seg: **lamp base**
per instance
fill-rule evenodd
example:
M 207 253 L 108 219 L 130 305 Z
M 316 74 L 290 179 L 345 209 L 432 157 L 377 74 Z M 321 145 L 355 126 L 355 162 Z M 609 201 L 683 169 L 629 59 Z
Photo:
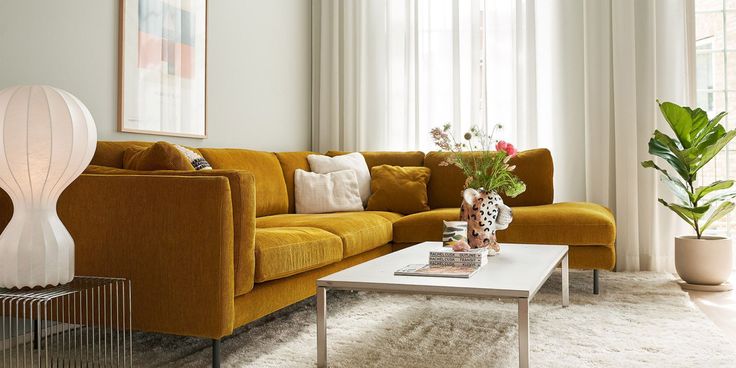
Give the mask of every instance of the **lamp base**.
M 38 210 L 30 211 L 22 210 L 15 212 L 10 222 L 0 236 L 0 288 L 17 288 L 54 286 L 71 282 L 74 277 L 74 242 L 70 234 L 53 210 Z

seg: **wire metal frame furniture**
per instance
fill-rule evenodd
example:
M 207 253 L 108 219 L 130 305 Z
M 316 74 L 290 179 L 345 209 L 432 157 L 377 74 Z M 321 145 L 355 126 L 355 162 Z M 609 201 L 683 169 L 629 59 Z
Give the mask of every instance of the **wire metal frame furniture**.
M 26 289 L 0 289 L 0 367 L 80 367 L 84 366 L 133 367 L 131 296 L 131 284 L 128 279 L 78 276 L 70 283 L 54 287 Z

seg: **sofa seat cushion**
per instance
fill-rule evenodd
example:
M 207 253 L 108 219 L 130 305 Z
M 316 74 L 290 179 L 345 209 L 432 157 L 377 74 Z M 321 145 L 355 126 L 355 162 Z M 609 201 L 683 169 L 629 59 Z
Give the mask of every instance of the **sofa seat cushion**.
M 598 204 L 579 202 L 567 202 L 536 206 L 513 207 L 513 221 L 508 229 L 496 232 L 499 242 L 518 243 L 557 244 L 574 246 L 583 245 L 596 245 L 612 247 L 615 241 L 615 219 L 609 210 Z M 394 243 L 416 243 L 426 241 L 441 241 L 443 228 L 442 220 L 459 220 L 459 208 L 443 208 L 405 216 L 394 223 Z
M 404 217 L 404 215 L 398 213 L 385 211 L 367 211 L 367 213 L 382 217 L 391 222 L 395 222 Z
M 285 214 L 256 218 L 257 228 L 290 227 L 311 227 L 324 230 L 340 237 L 343 243 L 343 257 L 346 258 L 379 247 L 392 241 L 392 222 L 383 216 L 367 212 L 344 212 L 340 213 L 318 214 Z
M 305 227 L 276 227 L 274 228 L 262 228 L 256 229 L 255 238 L 255 281 L 259 283 L 286 277 L 334 263 L 342 260 L 343 248 L 340 237 L 321 229 Z

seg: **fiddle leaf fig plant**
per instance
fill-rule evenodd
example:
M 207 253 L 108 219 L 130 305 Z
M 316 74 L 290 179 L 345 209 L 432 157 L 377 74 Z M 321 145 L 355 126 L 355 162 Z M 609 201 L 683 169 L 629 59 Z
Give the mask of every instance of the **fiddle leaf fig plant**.
M 677 199 L 677 203 L 669 203 L 661 198 L 657 200 L 674 212 L 695 230 L 698 240 L 708 227 L 731 212 L 735 206 L 731 201 L 736 195 L 734 180 L 721 180 L 702 186 L 696 186 L 698 172 L 722 150 L 736 135 L 736 130 L 727 131 L 720 122 L 726 116 L 727 112 L 721 112 L 710 120 L 705 111 L 699 108 L 683 107 L 671 102 L 662 102 L 656 100 L 665 119 L 675 134 L 674 138 L 656 129 L 648 144 L 648 152 L 668 163 L 672 169 L 672 174 L 651 160 L 643 161 L 641 166 L 659 171 L 662 179 L 669 187 Z

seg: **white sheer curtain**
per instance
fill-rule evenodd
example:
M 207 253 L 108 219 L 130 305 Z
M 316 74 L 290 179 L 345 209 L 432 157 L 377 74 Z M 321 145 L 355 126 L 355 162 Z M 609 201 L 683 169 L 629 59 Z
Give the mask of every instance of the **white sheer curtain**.
M 502 0 L 314 0 L 313 8 L 313 149 L 323 151 L 329 149 L 364 150 L 432 149 L 429 129 L 451 122 L 459 134 L 474 125 L 485 127 L 512 121 L 515 114 L 508 106 L 515 104 L 513 87 L 515 67 L 514 41 L 514 3 Z M 484 32 L 484 24 L 489 24 L 495 32 Z M 481 63 L 485 60 L 493 60 L 486 66 Z M 490 42 L 498 47 L 487 48 Z
M 638 163 L 651 157 L 647 152 L 647 142 L 655 128 L 664 131 L 670 131 L 656 104 L 656 99 L 690 105 L 695 102 L 694 81 L 694 53 L 693 2 L 689 0 L 618 1 L 607 0 L 598 2 L 586 2 L 584 18 L 585 38 L 585 118 L 586 196 L 588 200 L 606 204 L 615 211 L 618 226 L 617 243 L 617 268 L 621 270 L 673 270 L 673 237 L 687 231 L 679 219 L 656 202 L 657 197 L 669 197 L 669 191 L 651 170 L 643 170 Z
M 430 128 L 450 121 L 460 133 L 474 124 L 487 128 L 500 123 L 504 127 L 497 137 L 509 140 L 521 148 L 548 147 L 555 158 L 555 201 L 588 200 L 612 208 L 618 223 L 617 259 L 619 270 L 672 270 L 673 235 L 684 231 L 675 217 L 657 204 L 656 197 L 669 195 L 653 172 L 641 169 L 638 162 L 648 158 L 647 141 L 655 127 L 668 130 L 657 109 L 656 98 L 687 104 L 694 102 L 693 78 L 692 0 L 545 0 L 315 0 L 313 11 L 313 150 L 322 151 L 330 149 L 360 150 L 433 149 L 427 133 Z

